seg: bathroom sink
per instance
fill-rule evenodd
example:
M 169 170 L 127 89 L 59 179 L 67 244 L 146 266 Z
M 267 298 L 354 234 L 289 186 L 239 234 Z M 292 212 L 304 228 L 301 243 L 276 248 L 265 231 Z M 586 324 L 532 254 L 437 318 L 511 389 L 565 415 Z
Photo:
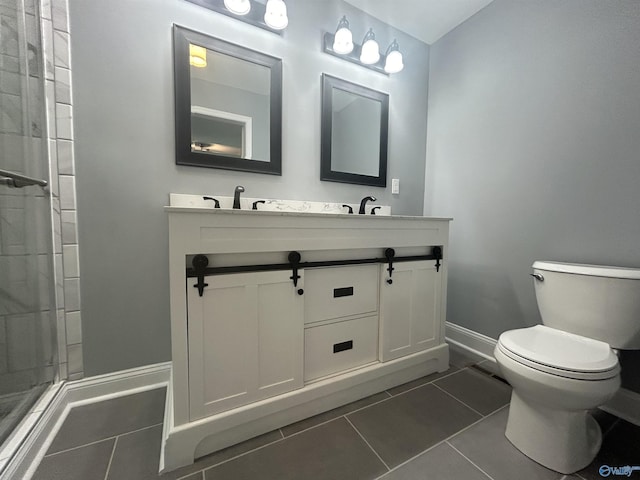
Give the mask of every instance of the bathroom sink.
M 346 205 L 350 206 L 356 216 L 359 208 L 359 204 L 347 204 L 343 203 L 269 199 L 245 197 L 240 197 L 240 211 L 271 212 L 279 212 L 321 214 L 340 214 L 349 215 Z M 221 210 L 233 210 L 234 198 L 230 196 L 208 195 L 176 194 L 171 193 L 169 207 L 176 207 Z M 365 210 L 369 215 L 372 208 L 376 207 L 375 216 L 391 216 L 391 207 L 368 203 Z M 220 207 L 216 207 L 216 199 Z

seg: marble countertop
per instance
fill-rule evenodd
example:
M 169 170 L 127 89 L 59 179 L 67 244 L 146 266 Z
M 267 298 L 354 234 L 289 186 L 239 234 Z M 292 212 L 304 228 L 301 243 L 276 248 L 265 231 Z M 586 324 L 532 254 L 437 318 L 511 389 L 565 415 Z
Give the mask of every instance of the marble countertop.
M 395 219 L 425 221 L 426 220 L 440 220 L 451 221 L 452 217 L 438 217 L 416 216 L 394 215 L 373 215 L 369 214 L 363 215 L 358 214 L 336 213 L 295 212 L 283 211 L 275 211 L 245 210 L 221 208 L 199 207 L 169 206 L 165 206 L 165 211 L 172 213 L 196 213 L 205 214 L 228 215 L 270 216 L 286 216 L 335 218 L 354 219 L 360 220 L 367 219 L 384 219 L 391 220 Z

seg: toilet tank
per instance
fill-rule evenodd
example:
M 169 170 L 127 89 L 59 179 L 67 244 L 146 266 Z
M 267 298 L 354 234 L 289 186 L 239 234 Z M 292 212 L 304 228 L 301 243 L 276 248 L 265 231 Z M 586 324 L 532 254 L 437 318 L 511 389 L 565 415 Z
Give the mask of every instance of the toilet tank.
M 640 349 L 640 269 L 540 261 L 536 261 L 533 265 L 536 297 L 543 323 L 550 327 L 606 342 L 613 348 L 622 349 Z

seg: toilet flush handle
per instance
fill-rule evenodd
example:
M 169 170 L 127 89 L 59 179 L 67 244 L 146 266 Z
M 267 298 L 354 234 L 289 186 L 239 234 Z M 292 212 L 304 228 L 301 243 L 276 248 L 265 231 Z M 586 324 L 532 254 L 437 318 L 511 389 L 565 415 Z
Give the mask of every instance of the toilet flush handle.
M 542 282 L 543 280 L 544 282 L 544 276 L 542 274 L 536 273 L 529 274 L 537 280 Z

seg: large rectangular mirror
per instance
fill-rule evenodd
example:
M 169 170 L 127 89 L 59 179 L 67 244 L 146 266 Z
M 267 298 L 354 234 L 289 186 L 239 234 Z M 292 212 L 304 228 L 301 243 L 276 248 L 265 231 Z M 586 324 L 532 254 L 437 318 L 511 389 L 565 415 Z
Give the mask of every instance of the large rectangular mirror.
M 322 96 L 321 153 L 321 180 L 386 187 L 389 95 L 324 74 L 322 79 L 323 83 Z
M 174 25 L 176 164 L 254 172 L 281 175 L 282 65 L 281 60 L 231 43 Z

